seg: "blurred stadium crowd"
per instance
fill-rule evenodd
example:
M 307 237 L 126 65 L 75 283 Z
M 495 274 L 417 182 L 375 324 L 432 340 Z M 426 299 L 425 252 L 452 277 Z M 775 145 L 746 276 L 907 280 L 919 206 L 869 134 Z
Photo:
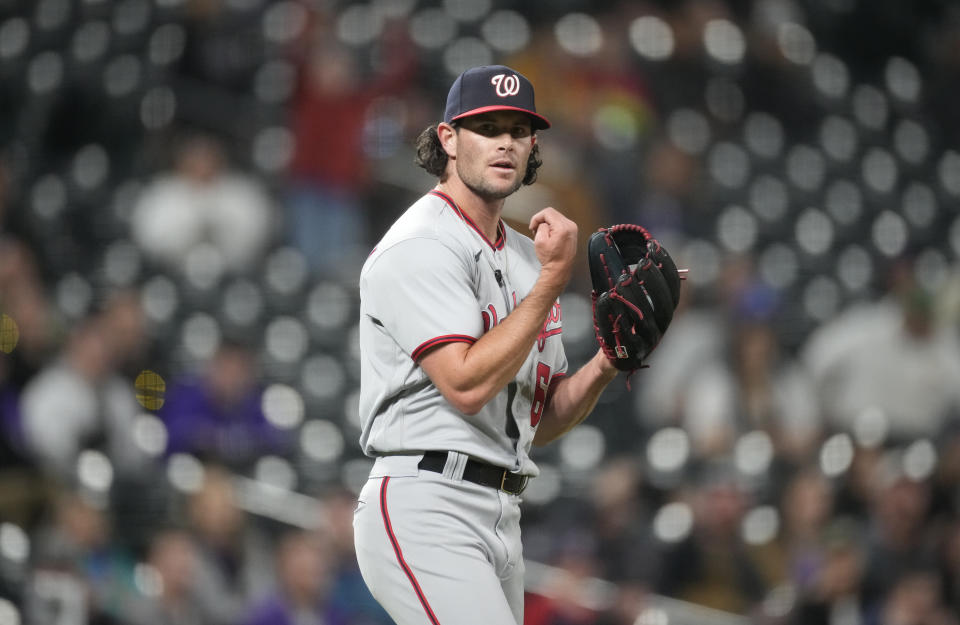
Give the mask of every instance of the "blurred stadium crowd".
M 440 116 L 447 87 L 469 65 L 505 62 L 530 77 L 553 128 L 543 133 L 541 181 L 507 202 L 512 220 L 550 204 L 577 220 L 584 238 L 599 225 L 634 221 L 650 228 L 690 272 L 681 312 L 646 370 L 610 386 L 593 416 L 559 443 L 536 452 L 542 472 L 524 495 L 529 625 L 762 623 L 798 625 L 957 625 L 960 611 L 960 211 L 960 7 L 947 0 L 564 0 L 533 2 L 484 0 L 0 0 L 0 624 L 389 624 L 365 590 L 352 556 L 352 500 L 370 465 L 357 448 L 356 277 L 363 258 L 386 224 L 433 183 L 412 164 L 412 138 Z M 576 367 L 595 350 L 585 265 L 562 299 L 567 356 Z

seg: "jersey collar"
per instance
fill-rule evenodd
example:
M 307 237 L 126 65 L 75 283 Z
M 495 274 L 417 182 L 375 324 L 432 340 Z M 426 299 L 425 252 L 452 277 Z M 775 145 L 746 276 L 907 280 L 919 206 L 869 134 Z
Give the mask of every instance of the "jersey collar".
M 436 190 L 432 190 L 428 193 L 442 199 L 453 209 L 455 213 L 469 225 L 492 249 L 497 250 L 503 249 L 505 242 L 506 231 L 502 219 L 498 221 L 497 230 L 498 236 L 495 242 L 491 242 L 473 220 L 465 213 L 460 209 L 452 198 L 443 192 Z

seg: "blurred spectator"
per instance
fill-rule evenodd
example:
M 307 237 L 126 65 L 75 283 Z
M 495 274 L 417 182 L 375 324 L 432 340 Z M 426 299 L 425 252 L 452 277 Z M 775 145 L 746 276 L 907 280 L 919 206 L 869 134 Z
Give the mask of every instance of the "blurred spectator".
M 149 595 L 135 604 L 130 620 L 133 625 L 205 625 L 222 621 L 213 620 L 198 600 L 195 585 L 197 574 L 197 557 L 189 536 L 181 530 L 163 530 L 152 539 L 146 560 L 147 564 L 155 575 Z
M 246 625 L 358 625 L 364 621 L 351 620 L 337 610 L 330 601 L 331 570 L 334 563 L 329 548 L 321 537 L 307 532 L 293 531 L 282 536 L 278 542 L 275 554 L 277 586 L 276 592 L 252 607 L 249 616 L 242 622 Z
M 865 575 L 862 588 L 865 602 L 870 606 L 879 606 L 897 584 L 901 575 L 919 568 L 929 568 L 935 566 L 938 535 L 929 531 L 930 485 L 927 481 L 915 480 L 902 473 L 902 469 L 894 466 L 895 460 L 888 457 L 887 461 L 879 464 L 874 479 L 876 486 L 867 533 Z
M 730 293 L 722 293 L 725 309 L 688 309 L 685 300 L 674 326 L 664 340 L 678 347 L 676 351 L 652 362 L 651 379 L 644 379 L 638 402 L 645 422 L 664 419 L 683 426 L 691 438 L 696 456 L 708 458 L 729 452 L 740 434 L 757 430 L 766 432 L 771 438 L 781 458 L 787 462 L 800 463 L 811 453 L 821 434 L 821 425 L 812 383 L 804 368 L 782 349 L 774 321 L 779 300 L 777 294 L 759 282 L 740 282 L 739 269 L 731 265 Z
M 206 616 L 206 623 L 213 625 L 235 625 L 252 602 L 258 600 L 271 588 L 272 573 L 270 544 L 265 535 L 238 506 L 238 495 L 230 474 L 219 466 L 207 465 L 201 488 L 189 497 L 187 513 L 189 534 L 192 540 L 195 559 L 191 588 L 194 600 Z
M 588 530 L 572 529 L 555 537 L 554 551 L 549 562 L 555 569 L 537 589 L 536 593 L 528 592 L 525 596 L 524 622 L 528 625 L 590 625 L 595 623 L 603 606 L 602 597 L 589 582 L 600 573 L 600 563 L 596 550 L 596 542 Z
M 362 577 L 357 563 L 353 535 L 353 516 L 357 503 L 356 495 L 347 489 L 335 489 L 322 497 L 323 508 L 325 512 L 323 526 L 332 567 L 330 585 L 327 601 L 331 610 L 343 616 L 352 625 L 391 625 L 393 621 L 379 603 L 374 599 Z
M 132 290 L 116 291 L 108 295 L 100 308 L 98 315 L 103 325 L 104 334 L 108 342 L 116 368 L 131 380 L 135 379 L 144 364 L 144 359 L 149 355 L 151 346 L 148 340 L 146 321 L 139 294 Z
M 685 220 L 689 218 L 686 214 L 689 206 L 697 200 L 695 195 L 699 178 L 699 162 L 681 150 L 663 135 L 654 136 L 644 155 L 640 175 L 643 184 L 641 192 L 637 194 L 634 203 L 623 208 L 619 216 L 622 221 L 641 224 L 656 236 L 670 250 L 679 249 L 670 244 L 684 234 L 690 233 Z
M 131 234 L 148 259 L 169 270 L 183 273 L 196 252 L 209 271 L 213 271 L 218 264 L 221 270 L 240 273 L 254 269 L 272 240 L 277 218 L 273 204 L 265 189 L 257 179 L 230 168 L 220 142 L 212 136 L 194 134 L 183 139 L 175 149 L 173 169 L 159 175 L 145 187 L 132 209 Z
M 796 605 L 790 616 L 790 625 L 835 625 L 839 623 L 865 623 L 863 605 L 860 590 L 864 572 L 865 560 L 860 534 L 861 528 L 849 519 L 833 521 L 820 538 L 822 557 L 804 585 L 799 588 Z
M 24 435 L 20 404 L 23 388 L 46 363 L 54 351 L 59 327 L 49 306 L 32 251 L 19 240 L 0 233 L 0 517 L 24 525 L 34 520 L 40 511 L 47 493 L 44 481 L 37 470 Z M 0 214 L 3 209 L 3 189 L 0 188 Z M 4 173 L 0 162 L 0 187 Z
M 31 556 L 33 570 L 27 588 L 26 613 L 28 623 L 51 623 L 62 617 L 70 622 L 108 625 L 125 622 L 133 606 L 135 561 L 116 533 L 108 511 L 78 492 L 65 491 L 58 495 L 53 506 L 51 518 L 40 527 L 35 535 L 35 549 Z
M 17 524 L 22 527 L 28 526 L 35 521 L 47 495 L 45 482 L 35 467 L 25 446 L 21 424 L 19 405 L 19 391 L 13 385 L 11 379 L 12 360 L 4 353 L 0 352 L 0 518 Z
M 960 7 L 946 3 L 943 7 L 943 16 L 933 27 L 929 43 L 930 49 L 932 74 L 930 78 L 927 107 L 930 121 L 935 120 L 939 130 L 944 133 L 944 145 L 960 145 L 960 124 L 953 113 L 960 104 L 960 91 L 957 87 L 957 81 L 960 76 L 960 13 Z
M 763 576 L 761 563 L 742 538 L 740 526 L 748 501 L 748 496 L 731 472 L 731 468 L 715 463 L 705 463 L 701 483 L 692 494 L 694 525 L 689 537 L 665 550 L 662 569 L 657 589 L 666 595 L 736 614 L 746 614 L 755 609 L 765 596 L 768 582 Z
M 246 468 L 260 456 L 266 453 L 284 453 L 292 442 L 287 434 L 272 425 L 266 418 L 262 409 L 262 385 L 259 378 L 254 352 L 238 342 L 224 341 L 198 374 L 184 375 L 170 384 L 157 416 L 165 423 L 168 433 L 167 453 L 191 453 L 236 469 Z
M 34 251 L 24 242 L 14 237 L 0 236 L 0 312 L 8 317 L 4 327 L 4 339 L 9 351 L 5 350 L 11 360 L 10 381 L 15 388 L 20 389 L 54 356 L 62 331 L 59 320 L 51 307 Z
M 74 328 L 61 354 L 32 379 L 24 389 L 21 398 L 22 424 L 27 447 L 44 469 L 53 476 L 69 484 L 74 478 L 78 454 L 85 449 L 101 449 L 112 462 L 117 472 L 135 472 L 143 468 L 145 457 L 132 440 L 132 420 L 139 411 L 130 381 L 122 378 L 116 371 L 115 354 L 103 320 L 93 315 Z
M 867 519 L 872 512 L 877 490 L 881 486 L 878 482 L 878 477 L 881 473 L 880 466 L 884 461 L 886 450 L 881 446 L 860 446 L 855 449 L 850 467 L 841 480 L 836 481 L 835 504 L 834 513 L 840 516 L 848 516 L 861 519 Z
M 250 82 L 264 53 L 256 31 L 261 24 L 256 13 L 237 9 L 236 4 L 223 0 L 184 0 L 182 13 L 186 34 L 184 48 L 176 66 L 178 76 L 189 81 L 189 89 L 182 89 L 185 93 L 194 96 L 188 104 L 195 105 L 186 114 L 192 119 L 198 118 L 209 124 L 216 124 L 218 113 L 221 117 L 226 111 L 201 110 L 206 100 L 206 109 L 211 109 L 209 102 L 218 99 L 222 102 L 230 95 L 239 95 L 251 88 Z
M 960 325 L 960 265 L 954 264 L 949 270 L 935 297 L 934 306 L 936 323 L 948 325 Z M 960 34 L 958 34 L 958 42 L 960 42 Z
M 291 241 L 305 254 L 314 270 L 332 273 L 344 268 L 343 263 L 352 263 L 359 248 L 363 248 L 360 258 L 367 253 L 369 218 L 364 203 L 364 190 L 371 182 L 365 136 L 371 113 L 376 104 L 409 88 L 416 69 L 416 59 L 403 22 L 387 22 L 374 52 L 374 73 L 365 67 L 356 51 L 340 43 L 322 14 L 318 13 L 315 28 L 308 34 L 300 60 L 298 85 L 292 108 L 290 125 L 295 139 L 287 203 L 288 230 Z
M 681 424 L 686 405 L 687 387 L 702 365 L 722 360 L 729 343 L 728 335 L 738 312 L 743 309 L 765 311 L 767 307 L 763 303 L 750 305 L 749 288 L 753 281 L 754 263 L 750 257 L 732 255 L 721 259 L 722 269 L 715 284 L 707 286 L 688 280 L 681 290 L 681 298 L 669 331 L 649 361 L 650 367 L 642 377 L 637 375 L 637 383 L 640 387 L 635 394 L 638 418 L 649 428 Z
M 793 583 L 802 591 L 812 586 L 825 558 L 823 539 L 834 512 L 832 487 L 828 480 L 817 470 L 803 469 L 792 477 L 786 485 L 780 505 L 783 521 L 780 540 L 785 558 L 785 578 Z
M 775 330 L 767 320 L 745 318 L 731 329 L 730 344 L 725 358 L 712 362 L 702 363 L 697 375 L 691 377 L 684 393 L 683 424 L 690 434 L 698 451 L 705 456 L 730 450 L 733 442 L 743 433 L 758 430 L 768 433 L 783 459 L 797 461 L 809 456 L 820 434 L 818 413 L 813 394 L 813 388 L 803 369 L 784 355 L 780 348 Z
M 601 577 L 614 582 L 648 588 L 657 580 L 658 571 L 657 548 L 652 536 L 644 504 L 640 497 L 641 491 L 641 468 L 633 458 L 623 457 L 610 460 L 603 465 L 592 480 L 590 518 L 593 522 L 591 529 L 596 545 Z
M 19 457 L 22 451 L 22 434 L 20 430 L 19 403 L 19 391 L 13 387 L 11 380 L 11 359 L 4 353 L 0 353 L 0 453 L 0 471 L 12 465 L 21 464 Z
M 960 520 L 954 515 L 946 524 L 942 541 L 939 550 L 939 564 L 943 582 L 944 600 L 956 613 L 960 614 Z
M 597 625 L 636 625 L 639 617 L 649 606 L 652 593 L 649 589 L 635 584 L 621 583 L 617 585 L 612 605 L 605 609 L 598 618 Z
M 607 625 L 633 625 L 637 617 L 646 606 L 649 594 L 657 582 L 661 565 L 659 544 L 654 540 L 646 508 L 649 504 L 641 498 L 643 484 L 641 467 L 633 457 L 612 458 L 602 465 L 593 480 L 591 492 L 590 530 L 596 542 L 598 576 L 617 585 L 611 606 L 606 606 L 599 621 Z
M 0 233 L 4 233 L 8 230 L 7 217 L 12 196 L 13 176 L 10 170 L 9 160 L 6 154 L 0 152 Z
M 936 438 L 949 419 L 960 413 L 960 340 L 955 326 L 936 324 L 931 295 L 914 281 L 909 267 L 902 267 L 887 296 L 882 300 L 853 307 L 835 319 L 817 328 L 808 339 L 803 356 L 816 384 L 816 395 L 834 428 L 851 431 L 860 418 L 870 412 L 879 413 L 884 421 L 883 428 L 894 441 L 901 442 L 920 437 Z
M 903 571 L 883 601 L 882 606 L 872 618 L 866 619 L 867 625 L 957 625 L 958 621 L 957 613 L 943 602 L 940 580 L 935 570 L 928 568 L 917 568 Z

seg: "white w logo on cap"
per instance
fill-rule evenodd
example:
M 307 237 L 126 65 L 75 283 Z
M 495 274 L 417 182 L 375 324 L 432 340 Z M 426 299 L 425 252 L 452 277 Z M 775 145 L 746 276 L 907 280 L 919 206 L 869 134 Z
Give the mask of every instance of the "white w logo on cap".
M 518 76 L 514 74 L 509 75 L 501 74 L 497 74 L 491 78 L 491 82 L 495 87 L 496 94 L 500 97 L 505 97 L 517 95 L 520 88 L 520 82 Z

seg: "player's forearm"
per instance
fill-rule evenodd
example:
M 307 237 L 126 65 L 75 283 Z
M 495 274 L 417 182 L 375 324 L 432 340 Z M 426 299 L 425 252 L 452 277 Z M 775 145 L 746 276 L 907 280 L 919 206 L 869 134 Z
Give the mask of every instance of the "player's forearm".
M 600 351 L 572 376 L 560 379 L 554 383 L 556 388 L 552 389 L 542 418 L 537 430 L 533 443 L 538 446 L 544 445 L 562 436 L 584 420 L 592 411 L 602 392 L 616 376 L 618 372 Z
M 463 361 L 459 368 L 462 375 L 454 376 L 455 383 L 452 390 L 458 393 L 464 407 L 476 411 L 496 396 L 516 376 L 543 327 L 544 322 L 553 307 L 560 290 L 555 285 L 538 282 L 520 304 L 498 324 L 465 351 Z

